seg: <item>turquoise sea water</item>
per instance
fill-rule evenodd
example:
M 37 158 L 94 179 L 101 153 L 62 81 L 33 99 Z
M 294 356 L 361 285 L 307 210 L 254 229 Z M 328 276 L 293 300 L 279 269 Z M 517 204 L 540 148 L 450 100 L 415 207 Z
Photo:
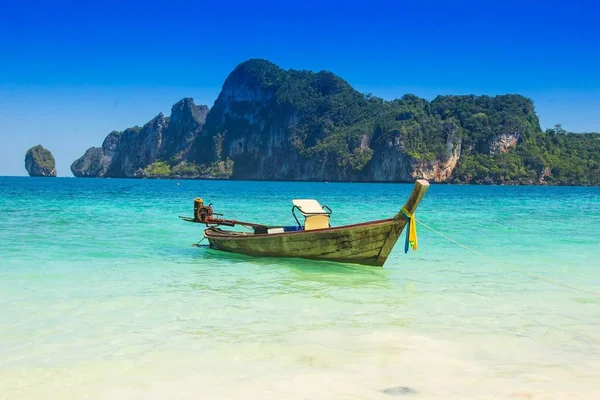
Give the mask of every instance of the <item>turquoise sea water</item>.
M 384 389 L 400 387 L 395 393 L 417 399 L 600 399 L 600 298 L 549 284 L 499 266 L 452 243 L 419 226 L 419 251 L 405 254 L 400 241 L 383 269 L 313 261 L 251 258 L 190 246 L 202 238 L 201 226 L 180 221 L 179 215 L 191 216 L 194 197 L 202 197 L 228 218 L 292 225 L 291 198 L 315 198 L 333 209 L 332 226 L 393 216 L 408 197 L 413 185 L 383 184 L 191 181 L 111 180 L 0 178 L 0 399 L 44 398 L 77 399 L 215 399 L 232 398 L 323 399 L 392 398 Z M 432 185 L 417 213 L 422 221 L 456 240 L 525 271 L 587 290 L 600 292 L 600 188 L 534 187 L 496 187 Z

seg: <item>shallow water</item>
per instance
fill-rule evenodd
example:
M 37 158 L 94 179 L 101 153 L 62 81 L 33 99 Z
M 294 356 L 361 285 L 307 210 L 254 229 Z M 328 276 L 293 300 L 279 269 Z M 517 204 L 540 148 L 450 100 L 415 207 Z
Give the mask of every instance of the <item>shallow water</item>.
M 395 214 L 412 190 L 412 185 L 378 184 L 203 181 L 127 180 L 0 178 L 0 398 L 123 399 L 253 398 L 318 399 L 389 398 L 440 399 L 600 399 L 600 297 L 555 286 L 490 262 L 419 226 L 419 251 L 405 254 L 400 241 L 383 269 L 313 261 L 251 258 L 189 246 L 203 237 L 199 226 L 181 221 L 178 215 L 191 215 L 194 197 L 202 197 L 228 218 L 292 225 L 291 198 L 315 198 L 334 209 L 332 225 L 384 218 Z M 532 187 L 495 187 L 432 185 L 416 214 L 422 221 L 460 242 L 529 273 L 596 292 L 600 291 L 600 188 Z

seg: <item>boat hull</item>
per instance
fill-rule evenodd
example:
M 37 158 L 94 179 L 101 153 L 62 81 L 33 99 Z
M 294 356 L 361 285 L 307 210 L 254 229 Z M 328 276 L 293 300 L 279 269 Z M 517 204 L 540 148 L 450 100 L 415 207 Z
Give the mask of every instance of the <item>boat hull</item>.
M 225 231 L 218 228 L 210 228 L 205 230 L 204 234 L 213 249 L 260 257 L 276 257 L 299 258 L 361 264 L 375 266 L 383 266 L 408 220 L 401 218 L 389 219 L 339 227 L 314 230 L 278 233 L 272 234 L 257 234 Z

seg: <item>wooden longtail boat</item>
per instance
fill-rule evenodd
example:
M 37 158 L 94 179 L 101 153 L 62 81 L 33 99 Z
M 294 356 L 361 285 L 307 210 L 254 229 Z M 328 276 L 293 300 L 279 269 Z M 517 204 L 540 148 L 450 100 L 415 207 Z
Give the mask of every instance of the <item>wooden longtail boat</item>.
M 292 212 L 299 226 L 271 226 L 218 218 L 219 214 L 214 214 L 211 205 L 205 207 L 201 199 L 195 199 L 194 218 L 179 217 L 187 221 L 206 224 L 204 236 L 209 242 L 211 248 L 224 251 L 259 257 L 285 257 L 311 259 L 379 266 L 383 266 L 404 228 L 410 224 L 405 251 L 408 251 L 409 242 L 417 250 L 415 221 L 412 217 L 430 185 L 426 180 L 417 180 L 410 196 L 401 210 L 392 218 L 336 227 L 330 227 L 329 222 L 331 211 L 327 206 L 323 207 L 315 200 L 294 200 Z M 220 226 L 236 226 L 237 224 L 252 229 L 252 232 L 222 230 Z M 297 209 L 304 218 L 304 226 L 300 222 L 295 213 Z

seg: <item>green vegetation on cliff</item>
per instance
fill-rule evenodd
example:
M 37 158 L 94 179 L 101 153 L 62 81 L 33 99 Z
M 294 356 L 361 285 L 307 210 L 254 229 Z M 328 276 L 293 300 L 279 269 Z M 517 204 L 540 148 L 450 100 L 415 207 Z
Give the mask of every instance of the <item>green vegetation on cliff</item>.
M 232 176 L 233 162 L 229 159 L 222 161 L 216 161 L 208 165 L 203 165 L 199 166 L 191 162 L 184 161 L 177 164 L 173 165 L 165 161 L 157 161 L 147 166 L 144 171 L 146 176 L 150 178 L 176 178 L 187 179 L 210 178 L 215 178 L 226 179 Z
M 271 132 L 287 128 L 290 142 L 305 159 L 334 160 L 339 169 L 347 168 L 358 176 L 369 171 L 371 159 L 383 156 L 383 149 L 397 144 L 413 163 L 444 162 L 455 154 L 456 145 L 460 145 L 459 159 L 449 181 L 479 183 L 576 184 L 581 185 L 599 185 L 600 142 L 597 134 L 569 134 L 560 128 L 542 132 L 531 100 L 519 95 L 487 96 L 439 96 L 431 102 L 410 94 L 391 101 L 359 93 L 340 77 L 328 72 L 284 70 L 265 60 L 251 60 L 240 65 L 230 76 L 224 86 L 231 88 L 228 95 L 238 87 L 245 87 L 263 94 L 264 104 L 257 108 L 257 99 L 242 101 L 217 102 L 207 118 L 206 129 L 209 137 L 219 136 L 219 153 L 211 153 L 218 158 L 229 155 L 221 149 L 231 143 L 221 137 L 224 133 L 235 138 L 253 131 L 257 118 L 245 118 L 250 112 L 267 122 L 259 127 L 261 132 Z M 207 162 L 206 158 L 198 157 L 197 162 Z M 244 118 L 234 118 L 242 114 Z
M 156 178 L 159 177 L 166 177 L 171 176 L 172 172 L 171 168 L 168 163 L 162 161 L 158 161 L 151 164 L 146 167 L 145 171 L 148 177 Z
M 542 132 L 532 101 L 520 95 L 482 96 L 439 96 L 430 101 L 411 94 L 389 101 L 356 91 L 343 79 L 327 71 L 316 72 L 282 69 L 266 60 L 252 59 L 238 65 L 227 78 L 213 108 L 198 108 L 189 101 L 174 106 L 171 119 L 157 117 L 136 134 L 105 141 L 101 156 L 105 176 L 133 176 L 203 178 L 385 181 L 410 181 L 420 176 L 433 181 L 502 184 L 562 184 L 599 185 L 600 146 L 598 134 L 570 134 L 559 128 Z M 94 165 L 90 152 L 88 163 L 76 163 L 76 167 L 82 166 L 80 176 L 88 176 L 85 165 Z
M 596 133 L 583 134 L 567 133 L 558 124 L 555 129 L 550 129 L 543 133 L 537 132 L 527 138 L 511 152 L 496 154 L 466 154 L 461 157 L 458 167 L 454 175 L 454 181 L 459 182 L 484 183 L 512 183 L 576 185 L 600 185 L 600 134 Z

